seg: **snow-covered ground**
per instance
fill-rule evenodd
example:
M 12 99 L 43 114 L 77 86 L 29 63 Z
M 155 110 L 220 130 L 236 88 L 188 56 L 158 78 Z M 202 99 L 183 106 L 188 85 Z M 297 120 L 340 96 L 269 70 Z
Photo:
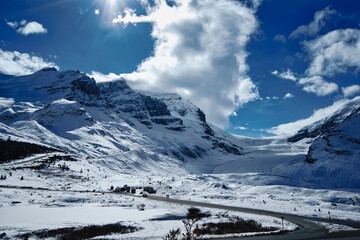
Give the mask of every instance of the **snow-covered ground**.
M 189 206 L 152 201 L 144 198 L 140 198 L 118 194 L 112 194 L 60 192 L 55 192 L 27 190 L 2 189 L 1 196 L 2 207 L 0 207 L 0 215 L 5 217 L 0 218 L 0 231 L 5 232 L 8 236 L 13 237 L 19 234 L 40 230 L 91 225 L 99 225 L 117 223 L 124 225 L 130 225 L 142 228 L 140 231 L 134 233 L 114 236 L 113 234 L 110 238 L 125 239 L 132 239 L 136 238 L 145 239 L 159 239 L 165 236 L 170 230 L 179 228 L 184 231 L 184 227 L 181 220 L 166 220 L 172 216 L 185 216 Z M 217 216 L 220 215 L 238 216 L 244 219 L 253 219 L 259 222 L 265 227 L 275 227 L 280 228 L 281 224 L 279 219 L 248 214 L 201 208 L 202 211 L 212 213 L 211 217 L 201 221 L 197 224 L 220 221 L 227 218 Z M 297 227 L 293 224 L 285 221 L 285 229 L 291 230 Z M 144 210 L 139 210 L 140 205 L 145 205 Z
M 113 194 L 92 193 L 92 191 L 109 191 L 110 186 L 122 186 L 126 184 L 132 186 L 153 186 L 157 191 L 157 195 L 202 202 L 216 203 L 224 205 L 261 209 L 307 216 L 329 217 L 343 219 L 360 220 L 360 191 L 354 189 L 342 190 L 320 189 L 313 187 L 295 187 L 282 184 L 293 180 L 278 176 L 254 173 L 208 174 L 164 174 L 152 172 L 147 173 L 136 171 L 132 174 L 119 173 L 112 168 L 100 167 L 97 162 L 91 162 L 85 159 L 74 161 L 59 160 L 44 171 L 25 168 L 18 168 L 39 164 L 38 156 L 16 161 L 11 166 L 5 165 L 0 168 L 0 174 L 7 174 L 6 180 L 0 181 L 0 185 L 17 186 L 24 186 L 62 190 L 88 190 L 88 193 L 38 191 L 27 189 L 10 189 L 2 188 L 0 194 L 0 216 L 8 216 L 0 219 L 0 232 L 6 232 L 8 236 L 37 230 L 94 224 L 106 224 L 120 222 L 125 225 L 131 225 L 144 228 L 136 233 L 115 236 L 119 239 L 133 238 L 150 239 L 158 239 L 164 237 L 170 230 L 184 227 L 181 220 L 149 221 L 151 219 L 166 215 L 185 216 L 188 207 L 174 204 L 158 202 L 145 198 Z M 259 221 L 265 226 L 272 226 L 280 228 L 280 220 L 275 218 L 202 208 L 203 211 L 209 211 L 214 215 L 221 213 L 238 216 Z M 345 229 L 343 226 L 329 225 L 325 227 L 332 230 Z M 64 172 L 58 167 L 65 163 L 70 169 Z M 286 222 L 286 229 L 293 229 L 297 226 Z M 139 211 L 138 206 L 142 204 L 146 205 L 144 211 Z M 136 194 L 139 195 L 139 189 Z

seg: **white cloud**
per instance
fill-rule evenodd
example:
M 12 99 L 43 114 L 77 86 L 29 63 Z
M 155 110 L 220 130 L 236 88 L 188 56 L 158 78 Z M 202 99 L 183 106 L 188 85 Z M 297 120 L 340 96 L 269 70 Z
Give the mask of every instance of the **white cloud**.
M 307 25 L 303 25 L 299 27 L 295 30 L 289 35 L 289 38 L 297 38 L 301 36 L 315 36 L 325 25 L 327 20 L 329 20 L 330 16 L 335 14 L 338 13 L 334 10 L 332 10 L 328 7 L 325 8 L 325 9 L 318 11 L 315 13 L 313 21 L 309 24 Z
M 332 31 L 314 40 L 305 42 L 304 43 L 305 48 L 308 52 L 312 60 L 310 65 L 306 72 L 310 76 L 318 75 L 325 76 L 333 76 L 338 73 L 346 73 L 350 67 L 355 67 L 358 71 L 360 68 L 360 29 L 341 29 Z
M 344 87 L 343 86 L 342 91 L 344 95 L 344 97 L 351 97 L 359 93 L 360 93 L 360 86 L 358 85 L 351 85 L 353 86 Z
M 247 130 L 248 128 L 247 127 L 239 126 L 235 126 L 234 129 L 237 130 Z
M 43 25 L 34 21 L 28 23 L 23 27 L 21 27 L 17 29 L 17 32 L 24 35 L 35 34 L 42 34 L 47 33 L 47 29 L 43 27 Z
M 95 79 L 97 83 L 98 82 L 107 82 L 116 80 L 122 78 L 121 75 L 118 75 L 114 73 L 110 73 L 106 75 L 102 73 L 94 71 L 93 70 L 90 74 L 86 74 L 90 77 Z
M 19 23 L 15 21 L 16 22 L 10 22 L 6 21 L 7 25 L 14 29 L 16 29 L 18 27 Z
M 325 80 L 324 77 L 331 77 L 340 73 L 347 73 L 350 69 L 356 71 L 354 72 L 360 71 L 360 29 L 338 29 L 330 32 L 313 40 L 303 42 L 305 48 L 309 55 L 311 62 L 308 68 L 303 75 L 303 77 L 298 79 L 289 69 L 287 72 L 280 73 L 277 71 L 273 71 L 272 74 L 285 79 L 289 79 L 297 82 L 306 92 L 314 93 L 318 96 L 325 96 L 338 91 L 338 84 Z M 343 88 L 344 96 L 353 96 L 351 92 L 356 90 L 356 86 L 349 88 Z
M 283 35 L 278 34 L 274 36 L 273 40 L 276 41 L 283 43 L 286 43 L 287 41 L 286 37 Z
M 22 20 L 20 23 L 20 24 L 17 22 L 8 22 L 7 20 L 7 25 L 8 25 L 14 29 L 15 29 L 17 33 L 19 33 L 23 35 L 36 34 L 43 34 L 47 33 L 47 29 L 43 27 L 43 25 L 39 23 L 34 21 L 28 22 L 26 20 Z
M 321 109 L 315 110 L 313 114 L 310 117 L 293 122 L 279 125 L 266 130 L 268 132 L 277 135 L 290 135 L 294 134 L 302 128 L 313 123 L 322 119 L 332 114 L 351 100 L 343 99 L 340 100 L 335 102 L 330 106 Z
M 281 78 L 290 80 L 295 81 L 297 80 L 297 78 L 293 72 L 289 69 L 285 72 L 280 73 L 276 70 L 270 73 L 272 73 L 272 74 Z
M 275 70 L 276 71 L 270 72 L 274 75 L 280 78 L 286 79 L 294 81 L 298 84 L 303 87 L 303 90 L 310 93 L 314 93 L 318 96 L 325 96 L 333 93 L 337 91 L 338 91 L 338 85 L 334 83 L 329 82 L 325 80 L 320 76 L 313 76 L 309 77 L 297 78 L 291 70 L 287 70 L 287 71 L 281 73 Z
M 238 116 L 235 110 L 234 112 L 232 112 L 231 116 L 235 116 L 236 118 Z
M 228 116 L 238 107 L 247 102 L 258 98 L 258 92 L 256 86 L 247 75 L 249 68 L 246 62 L 247 55 L 246 46 L 251 36 L 258 29 L 258 22 L 255 14 L 257 10 L 237 1 L 225 0 L 205 0 L 201 1 L 185 0 L 175 0 L 173 6 L 169 6 L 167 1 L 156 1 L 153 5 L 143 0 L 147 15 L 137 16 L 134 10 L 126 9 L 124 15 L 120 15 L 112 21 L 124 26 L 144 22 L 151 22 L 153 29 L 151 34 L 155 41 L 154 54 L 139 65 L 136 72 L 120 75 L 128 80 L 131 86 L 137 89 L 155 91 L 175 92 L 192 101 L 205 111 L 210 122 L 223 126 L 227 124 Z M 253 5 L 258 7 L 259 1 L 255 1 Z
M 158 16 L 153 15 L 149 15 L 143 16 L 145 15 L 137 16 L 134 9 L 129 8 L 125 8 L 124 11 L 124 16 L 121 15 L 121 14 L 114 18 L 112 22 L 114 23 L 118 23 L 123 24 L 124 28 L 125 27 L 130 23 L 136 25 L 137 23 L 152 22 L 156 22 L 156 17 Z M 149 11 L 152 11 L 150 7 Z M 159 14 L 163 14 L 165 13 L 161 13 Z M 162 3 L 165 4 L 167 3 Z
M 0 48 L 0 72 L 5 74 L 12 75 L 23 75 L 30 74 L 41 69 L 45 67 L 54 67 L 59 68 L 52 62 L 48 62 L 44 61 L 41 57 L 34 56 L 27 53 L 21 53 L 16 51 L 12 52 L 8 51 L 4 51 Z
M 290 93 L 286 93 L 286 94 L 283 98 L 285 99 L 294 98 L 294 95 Z
M 314 93 L 318 96 L 325 96 L 333 93 L 337 91 L 338 91 L 338 86 L 337 84 L 325 81 L 321 76 L 312 76 L 314 77 L 303 78 L 299 79 L 298 83 L 305 86 L 302 88 L 307 92 Z
M 99 15 L 100 14 L 100 10 L 99 9 L 95 9 L 94 13 L 96 14 L 94 15 Z

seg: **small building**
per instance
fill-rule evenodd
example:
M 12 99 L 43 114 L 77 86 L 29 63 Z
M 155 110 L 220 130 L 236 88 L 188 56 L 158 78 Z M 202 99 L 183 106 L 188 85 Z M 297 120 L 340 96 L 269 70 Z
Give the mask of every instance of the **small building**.
M 150 194 L 156 193 L 156 191 L 153 187 L 149 186 L 147 186 L 142 189 Z

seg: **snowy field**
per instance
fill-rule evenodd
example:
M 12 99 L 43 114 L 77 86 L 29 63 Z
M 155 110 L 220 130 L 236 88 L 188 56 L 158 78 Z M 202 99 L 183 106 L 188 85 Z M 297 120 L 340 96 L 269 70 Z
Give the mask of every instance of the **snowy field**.
M 110 238 L 123 239 L 160 239 L 166 235 L 170 229 L 175 229 L 179 228 L 184 231 L 182 220 L 166 220 L 174 217 L 183 217 L 186 215 L 188 206 L 153 201 L 143 198 L 127 196 L 120 194 L 75 193 L 53 192 L 29 190 L 24 190 L 2 189 L 1 196 L 2 205 L 0 208 L 0 215 L 5 217 L 0 218 L 0 231 L 5 232 L 8 236 L 13 237 L 19 234 L 46 229 L 54 229 L 68 227 L 79 227 L 89 225 L 99 225 L 117 223 L 143 228 L 139 231 L 134 233 L 112 236 L 111 234 Z M 262 217 L 255 215 L 201 208 L 202 212 L 210 212 L 213 216 L 198 223 L 222 221 L 222 218 L 216 215 L 223 215 L 238 216 L 245 219 L 253 219 L 259 222 L 265 227 L 275 227 L 280 228 L 281 224 L 279 219 L 268 217 Z M 285 229 L 290 230 L 295 229 L 295 225 L 285 221 Z M 140 210 L 139 206 L 144 206 L 144 210 Z
M 0 194 L 0 216 L 7 216 L 0 218 L 0 233 L 5 232 L 9 236 L 45 229 L 53 229 L 74 226 L 98 225 L 116 223 L 135 226 L 143 229 L 137 232 L 109 237 L 117 239 L 161 239 L 172 229 L 183 228 L 182 220 L 150 220 L 167 216 L 185 216 L 188 206 L 159 202 L 142 197 L 139 188 L 135 195 L 109 194 L 93 193 L 92 191 L 109 191 L 110 186 L 122 186 L 126 184 L 133 187 L 146 186 L 151 186 L 155 188 L 158 196 L 167 196 L 171 198 L 213 203 L 232 206 L 253 208 L 300 215 L 328 218 L 330 213 L 331 218 L 343 219 L 360 220 L 360 192 L 355 189 L 330 190 L 313 187 L 294 187 L 280 184 L 287 183 L 291 180 L 271 175 L 242 173 L 232 174 L 170 174 L 135 172 L 131 174 L 124 174 L 88 161 L 84 159 L 76 161 L 67 161 L 59 160 L 44 171 L 25 167 L 41 165 L 37 155 L 8 165 L 3 165 L 0 170 L 0 174 L 7 174 L 6 180 L 0 181 L 0 185 L 17 186 L 24 186 L 60 190 L 59 192 L 39 191 L 28 189 L 10 189 L 2 188 Z M 206 221 L 216 221 L 216 214 L 226 214 L 259 221 L 264 226 L 281 228 L 281 220 L 276 218 L 203 208 L 200 210 L 211 212 L 213 217 Z M 325 226 L 332 231 L 347 228 L 333 224 Z M 289 230 L 297 228 L 294 224 L 286 222 L 285 228 Z M 84 193 L 65 192 L 73 190 L 86 190 L 90 192 Z M 65 164 L 70 169 L 63 171 L 59 168 Z M 138 209 L 143 203 L 145 206 L 143 211 Z

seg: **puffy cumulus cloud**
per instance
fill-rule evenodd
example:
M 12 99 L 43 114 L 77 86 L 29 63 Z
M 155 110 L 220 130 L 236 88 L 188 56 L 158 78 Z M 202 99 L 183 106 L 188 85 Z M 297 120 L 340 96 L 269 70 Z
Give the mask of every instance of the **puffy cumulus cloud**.
M 154 54 L 143 61 L 134 73 L 120 75 L 128 80 L 131 86 L 137 89 L 155 91 L 175 92 L 192 101 L 205 111 L 210 122 L 223 127 L 227 124 L 229 115 L 239 106 L 258 97 L 257 87 L 247 75 L 249 68 L 246 62 L 248 54 L 245 48 L 251 36 L 258 29 L 258 23 L 255 13 L 260 1 L 254 1 L 250 4 L 229 0 L 204 0 L 200 1 L 194 0 L 176 0 L 172 1 L 158 0 L 149 2 L 142 0 L 143 5 L 147 14 L 139 16 L 131 9 L 126 9 L 123 15 L 119 15 L 113 22 L 124 25 L 148 22 L 152 24 L 152 36 L 155 40 Z
M 335 83 L 325 81 L 321 76 L 312 76 L 314 77 L 303 78 L 299 79 L 298 83 L 305 86 L 302 88 L 307 92 L 314 93 L 318 96 L 325 96 L 333 93 L 337 91 L 338 91 L 338 85 Z
M 343 86 L 342 91 L 344 95 L 344 97 L 351 97 L 355 95 L 360 93 L 360 86 L 358 85 L 351 85 L 353 86 L 344 87 Z
M 360 70 L 360 29 L 338 29 L 330 32 L 313 40 L 303 42 L 305 50 L 308 52 L 311 63 L 301 78 L 297 77 L 290 70 L 281 73 L 277 71 L 273 71 L 272 74 L 285 79 L 296 81 L 306 92 L 314 93 L 318 96 L 325 96 L 338 91 L 338 85 L 324 79 L 324 77 L 331 77 L 340 73 L 346 73 L 352 68 L 355 72 Z M 352 96 L 357 92 L 357 84 L 348 88 L 342 88 L 345 97 Z
M 151 15 L 146 15 L 137 16 L 134 9 L 129 8 L 125 8 L 124 11 L 124 16 L 121 15 L 121 14 L 112 20 L 113 23 L 120 23 L 122 24 L 124 28 L 130 23 L 135 25 L 138 23 L 150 22 L 154 22 L 156 21 L 155 18 L 157 16 Z M 145 4 L 147 3 L 142 3 Z
M 294 98 L 294 95 L 290 93 L 286 93 L 284 97 L 283 98 L 285 99 Z
M 12 52 L 0 49 L 0 72 L 5 74 L 12 75 L 23 75 L 30 74 L 41 69 L 45 67 L 54 67 L 59 68 L 52 62 L 47 62 L 40 57 L 31 55 L 27 53 L 21 53 L 16 51 Z
M 23 35 L 36 34 L 43 34 L 47 33 L 47 29 L 43 27 L 43 25 L 39 23 L 34 21 L 28 22 L 26 20 L 22 20 L 20 23 L 16 22 L 7 22 L 7 26 L 8 25 L 14 29 L 15 29 L 17 33 L 19 33 Z
M 276 76 L 281 78 L 290 80 L 295 81 L 297 80 L 297 78 L 293 72 L 289 69 L 285 72 L 283 72 L 281 73 L 276 70 L 270 73 Z
M 300 26 L 289 35 L 289 38 L 297 38 L 303 36 L 313 36 L 317 35 L 320 30 L 325 26 L 327 21 L 329 20 L 331 16 L 336 14 L 337 12 L 333 10 L 328 7 L 325 8 L 325 9 L 318 11 L 315 13 L 313 21 L 309 24 Z
M 294 134 L 302 128 L 322 119 L 329 116 L 346 104 L 357 98 L 351 99 L 353 100 L 342 99 L 333 103 L 332 105 L 321 109 L 315 110 L 314 112 L 310 117 L 293 122 L 279 125 L 266 130 L 268 132 L 277 135 L 290 135 Z
M 47 29 L 43 27 L 43 25 L 39 23 L 33 21 L 28 23 L 23 27 L 21 27 L 17 29 L 17 32 L 24 35 L 35 34 L 42 34 L 47 33 Z
M 324 76 L 333 76 L 338 73 L 343 73 L 347 72 L 349 68 L 354 67 L 358 70 L 360 69 L 360 29 L 341 29 L 332 31 L 320 37 L 310 41 L 304 42 L 304 46 L 312 60 L 311 64 L 307 70 L 307 74 L 313 76 L 317 75 Z
M 299 78 L 295 76 L 295 74 L 290 70 L 281 73 L 275 70 L 276 71 L 270 72 L 274 75 L 280 78 L 295 81 L 298 85 L 302 86 L 303 90 L 310 93 L 314 93 L 318 96 L 325 96 L 333 93 L 337 91 L 338 91 L 338 85 L 334 83 L 324 80 L 323 77 L 319 76 L 315 76 Z
M 273 40 L 276 41 L 283 43 L 286 43 L 287 41 L 286 37 L 283 35 L 278 34 L 274 36 Z

